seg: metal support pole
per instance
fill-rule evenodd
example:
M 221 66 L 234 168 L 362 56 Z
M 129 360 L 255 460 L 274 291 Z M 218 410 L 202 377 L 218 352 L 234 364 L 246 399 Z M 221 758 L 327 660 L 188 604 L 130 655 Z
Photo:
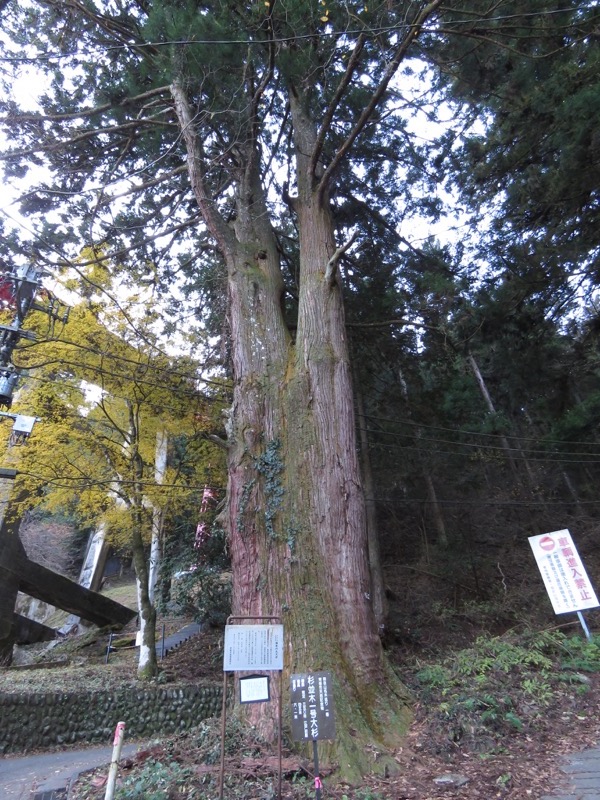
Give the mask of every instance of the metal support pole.
M 278 800 L 281 800 L 282 794 L 282 727 L 283 725 L 282 720 L 283 716 L 282 707 L 283 685 L 283 671 L 280 671 L 279 688 L 279 720 L 278 743 Z
M 223 800 L 225 753 L 226 719 L 227 683 L 228 672 L 224 671 L 222 707 L 221 742 L 221 753 L 219 783 L 219 800 Z M 282 732 L 283 718 L 282 704 L 283 700 L 283 671 L 280 670 L 279 687 L 278 714 L 278 800 L 281 800 L 282 782 L 282 742 L 283 736 Z M 277 621 L 278 625 L 282 623 L 281 617 L 277 615 L 255 616 L 251 615 L 247 616 L 237 616 L 233 615 L 227 618 L 227 626 L 233 622 L 246 622 L 250 621 L 263 622 L 267 620 L 273 621 Z
M 228 673 L 224 671 L 222 703 L 221 732 L 221 754 L 220 763 L 219 786 L 219 799 L 223 800 L 224 771 L 225 755 L 226 718 L 227 692 L 227 687 Z
M 317 740 L 313 739 L 312 742 L 313 746 L 313 750 L 314 770 L 315 774 L 314 778 L 315 784 L 316 800 L 321 800 L 321 796 L 322 784 L 320 777 L 319 765 L 318 752 L 318 745 Z
M 107 647 L 105 660 L 105 664 L 108 664 L 110 655 L 113 636 L 114 635 L 112 632 L 109 634 L 109 638 Z
M 161 650 L 161 660 L 163 660 L 165 656 L 165 633 L 166 627 L 164 623 L 163 622 L 162 629 Z
M 590 641 L 592 637 L 588 627 L 585 619 L 581 611 L 578 611 L 577 614 L 583 629 L 586 637 L 588 641 Z

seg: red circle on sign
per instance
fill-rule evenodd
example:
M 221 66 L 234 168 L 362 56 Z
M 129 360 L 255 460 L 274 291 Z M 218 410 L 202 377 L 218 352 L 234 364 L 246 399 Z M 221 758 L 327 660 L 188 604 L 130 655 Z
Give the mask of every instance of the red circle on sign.
M 555 543 L 553 539 L 549 536 L 544 536 L 539 542 L 541 548 L 546 551 L 550 551 L 554 549 Z

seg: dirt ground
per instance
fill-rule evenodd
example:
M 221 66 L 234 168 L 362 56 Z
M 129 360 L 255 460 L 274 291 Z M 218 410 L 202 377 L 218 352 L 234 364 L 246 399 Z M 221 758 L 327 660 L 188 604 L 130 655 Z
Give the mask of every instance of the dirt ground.
M 495 797 L 516 800 L 537 799 L 558 792 L 565 778 L 560 771 L 561 756 L 593 745 L 598 737 L 600 721 L 600 682 L 597 676 L 590 676 L 586 694 L 563 693 L 537 720 L 535 727 L 474 746 L 451 741 L 444 726 L 437 724 L 436 710 L 416 702 L 413 721 L 403 747 L 393 754 L 397 769 L 386 777 L 366 777 L 359 786 L 339 785 L 332 774 L 323 776 L 323 797 L 339 800 L 436 800 L 450 797 L 465 800 L 490 800 Z M 217 798 L 219 723 L 215 721 L 201 726 L 201 731 L 182 734 L 139 754 L 136 759 L 122 763 L 120 777 L 121 787 L 131 787 L 122 796 L 127 798 L 177 800 L 184 798 Z M 276 763 L 275 752 L 254 741 L 238 740 L 227 754 L 225 799 L 264 800 L 277 796 Z M 188 681 L 211 678 L 222 680 L 221 633 L 209 630 L 184 644 L 164 661 L 164 669 L 169 680 Z M 312 764 L 285 752 L 282 797 L 295 800 L 315 796 Z M 145 764 L 177 764 L 187 776 L 176 787 L 164 788 L 161 793 L 145 795 L 140 783 L 136 792 L 133 778 Z M 71 789 L 71 800 L 102 800 L 105 792 L 105 769 L 83 775 Z M 444 784 L 450 774 L 456 776 L 462 785 Z

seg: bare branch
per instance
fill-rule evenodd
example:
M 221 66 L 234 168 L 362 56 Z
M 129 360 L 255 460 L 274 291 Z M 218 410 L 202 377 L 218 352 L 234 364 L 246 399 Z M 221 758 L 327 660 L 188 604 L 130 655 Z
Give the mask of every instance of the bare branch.
M 408 320 L 401 318 L 397 318 L 395 319 L 384 320 L 366 323 L 352 322 L 346 322 L 346 327 L 357 328 L 369 328 L 386 327 L 394 325 L 410 326 L 439 331 L 441 329 L 438 327 L 415 321 Z
M 101 206 L 110 205 L 113 201 L 148 189 L 170 180 L 174 177 L 188 170 L 185 164 L 171 171 L 151 180 L 139 185 L 134 186 L 130 189 L 113 195 L 105 195 L 98 204 Z M 178 226 L 171 230 L 178 231 L 187 224 Z M 162 232 L 160 236 L 165 235 Z
M 103 105 L 88 109 L 82 109 L 76 112 L 49 115 L 36 113 L 10 114 L 6 116 L 0 117 L 0 122 L 13 124 L 17 122 L 36 122 L 40 121 L 45 122 L 54 122 L 67 121 L 95 116 L 111 109 L 124 108 L 137 103 L 151 97 L 162 94 L 169 91 L 169 86 L 162 86 L 132 97 L 128 97 L 117 103 L 107 103 Z
M 180 80 L 175 80 L 170 88 L 175 104 L 175 109 L 187 151 L 188 159 L 187 165 L 191 184 L 195 197 L 206 224 L 224 254 L 231 254 L 234 246 L 233 237 L 223 218 L 220 214 L 213 199 L 208 193 L 205 182 L 200 148 L 187 96 Z
M 148 126 L 167 127 L 176 127 L 174 123 L 166 122 L 162 122 L 150 119 L 137 119 L 120 125 L 86 131 L 65 141 L 55 142 L 48 145 L 43 144 L 22 150 L 10 151 L 4 154 L 0 154 L 0 160 L 6 161 L 16 157 L 28 156 L 37 153 L 49 153 L 59 151 L 103 134 L 108 134 L 126 132 L 140 128 L 144 125 Z
M 359 64 L 361 54 L 364 47 L 365 37 L 361 34 L 358 39 L 353 51 L 348 62 L 346 70 L 326 111 L 317 138 L 311 159 L 310 169 L 310 173 L 314 175 L 316 171 L 317 166 L 324 144 L 326 136 L 332 122 L 334 114 Z
M 359 233 L 355 231 L 347 242 L 337 248 L 329 260 L 325 272 L 325 281 L 330 287 L 334 283 L 336 274 L 337 266 L 341 257 L 350 247 L 358 237 Z
M 408 32 L 398 47 L 392 59 L 385 70 L 382 79 L 373 93 L 369 102 L 363 110 L 357 122 L 342 145 L 339 149 L 323 174 L 318 187 L 318 194 L 322 198 L 334 173 L 373 114 L 410 47 L 420 33 L 425 22 L 442 4 L 443 0 L 432 0 L 420 13 L 410 27 Z

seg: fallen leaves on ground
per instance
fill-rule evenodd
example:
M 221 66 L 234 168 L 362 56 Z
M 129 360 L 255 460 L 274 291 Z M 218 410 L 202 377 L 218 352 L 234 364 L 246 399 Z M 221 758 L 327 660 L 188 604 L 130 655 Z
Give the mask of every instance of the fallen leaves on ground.
M 485 742 L 484 752 L 473 752 L 473 741 L 464 744 L 451 742 L 442 727 L 435 724 L 434 710 L 421 705 L 415 706 L 415 716 L 403 748 L 394 754 L 397 771 L 385 777 L 367 776 L 359 787 L 336 783 L 334 776 L 323 777 L 323 797 L 338 800 L 447 800 L 452 797 L 461 800 L 536 800 L 559 791 L 566 779 L 560 768 L 563 756 L 593 746 L 600 730 L 600 684 L 597 676 L 592 676 L 586 694 L 565 694 L 537 720 L 535 729 Z M 121 782 L 147 762 L 173 762 L 189 770 L 190 783 L 164 794 L 165 799 L 218 797 L 219 762 L 214 753 L 220 753 L 220 722 L 214 721 L 202 738 L 186 733 L 144 750 L 120 770 Z M 262 749 L 253 741 L 251 756 L 239 743 L 239 752 L 227 755 L 225 762 L 225 800 L 247 800 L 276 797 L 278 761 L 276 752 Z M 222 680 L 220 633 L 209 630 L 184 644 L 167 658 L 165 666 L 170 678 L 185 681 L 211 678 Z M 301 800 L 315 795 L 312 765 L 284 750 L 282 796 L 287 800 Z M 103 800 L 104 789 L 93 784 L 99 773 L 95 771 L 81 776 L 71 789 L 70 800 Z M 434 779 L 451 773 L 467 778 L 463 786 L 436 786 Z

